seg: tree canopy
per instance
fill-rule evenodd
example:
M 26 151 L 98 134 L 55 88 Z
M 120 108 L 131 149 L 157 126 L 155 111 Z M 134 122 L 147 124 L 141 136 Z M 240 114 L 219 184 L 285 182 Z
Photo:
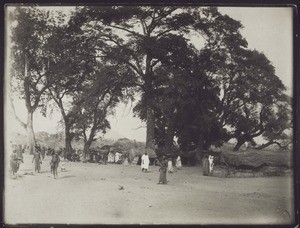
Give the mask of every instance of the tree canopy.
M 13 93 L 20 91 L 21 97 L 25 102 L 29 115 L 27 126 L 32 144 L 34 146 L 34 135 L 32 125 L 32 114 L 38 107 L 46 115 L 48 102 L 52 100 L 57 104 L 64 122 L 67 151 L 72 152 L 71 142 L 74 136 L 84 138 L 86 153 L 98 133 L 105 133 L 110 126 L 107 119 L 119 102 L 134 98 L 136 94 L 141 95 L 134 109 L 135 114 L 147 123 L 146 147 L 151 148 L 157 147 L 172 151 L 175 137 L 181 149 L 185 151 L 197 149 L 200 159 L 203 150 L 207 150 L 211 145 L 220 146 L 234 137 L 238 142 L 233 150 L 238 150 L 246 141 L 255 144 L 255 138 L 260 136 L 267 140 L 269 144 L 286 142 L 289 138 L 288 133 L 291 127 L 291 116 L 290 99 L 285 93 L 285 87 L 275 72 L 275 68 L 263 53 L 248 48 L 246 39 L 241 35 L 240 30 L 243 26 L 240 22 L 220 13 L 216 7 L 138 6 L 86 6 L 77 8 L 68 17 L 64 14 L 41 10 L 36 7 L 17 7 L 10 19 L 18 23 L 12 27 L 12 49 L 13 63 L 11 72 Z

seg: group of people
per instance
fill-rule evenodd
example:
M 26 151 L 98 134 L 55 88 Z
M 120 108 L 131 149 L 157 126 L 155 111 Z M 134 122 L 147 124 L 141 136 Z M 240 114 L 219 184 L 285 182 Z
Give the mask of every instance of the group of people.
M 58 174 L 58 171 L 57 171 L 60 161 L 60 157 L 58 153 L 53 151 L 51 161 L 50 160 L 51 173 L 53 174 L 54 178 L 56 178 Z M 44 159 L 44 158 L 41 153 L 41 152 L 38 151 L 34 153 L 32 163 L 34 162 L 34 166 L 35 172 L 38 172 L 38 174 L 41 170 L 42 159 Z
M 117 153 L 113 153 L 111 150 L 108 154 L 107 158 L 107 162 L 110 163 L 114 163 L 121 164 L 123 159 L 122 158 L 122 153 L 116 152 Z
M 173 163 L 171 158 L 167 159 L 166 156 L 162 156 L 161 161 L 159 162 L 160 167 L 159 171 L 160 171 L 159 181 L 158 184 L 167 184 L 167 176 L 166 178 L 167 170 L 169 173 L 173 173 Z M 141 166 L 142 172 L 148 172 L 150 161 L 149 157 L 147 153 L 144 153 L 141 158 Z M 176 161 L 175 166 L 178 170 L 182 168 L 181 157 L 178 155 L 176 159 Z
M 166 176 L 167 172 L 172 173 L 173 171 L 173 162 L 171 158 L 167 158 L 166 156 L 162 156 L 159 162 L 160 167 L 159 171 L 160 173 L 159 180 L 158 184 L 167 184 L 167 178 Z M 10 159 L 10 163 L 12 174 L 16 175 L 21 163 L 24 163 L 23 158 L 22 152 L 19 152 L 15 147 L 11 147 L 13 148 L 12 153 Z M 35 150 L 37 151 L 33 154 L 32 163 L 34 163 L 34 171 L 40 174 L 41 170 L 42 160 L 44 160 L 44 154 L 39 150 Z M 56 179 L 58 173 L 57 169 L 61 160 L 58 152 L 53 151 L 51 160 L 50 164 L 51 172 Z M 150 161 L 149 156 L 147 152 L 142 155 L 141 160 L 141 166 L 142 172 L 149 172 L 149 167 Z M 117 152 L 115 154 L 110 151 L 107 157 L 108 163 L 118 163 L 122 158 L 122 154 Z M 180 156 L 177 156 L 175 163 L 175 168 L 179 170 L 182 168 L 182 165 Z
M 17 148 L 13 145 L 10 147 L 12 148 L 12 152 L 10 158 L 10 167 L 13 177 L 17 178 L 17 173 L 20 167 L 20 163 L 24 163 L 22 151 L 15 149 Z M 32 163 L 34 163 L 34 171 L 38 173 L 42 172 L 41 171 L 41 167 L 42 161 L 44 158 L 43 153 L 42 155 L 41 151 L 37 150 L 33 155 Z M 53 151 L 51 160 L 50 162 L 51 172 L 54 176 L 54 178 L 56 178 L 58 173 L 57 170 L 60 162 L 60 158 L 58 154 L 59 153 L 54 152 Z

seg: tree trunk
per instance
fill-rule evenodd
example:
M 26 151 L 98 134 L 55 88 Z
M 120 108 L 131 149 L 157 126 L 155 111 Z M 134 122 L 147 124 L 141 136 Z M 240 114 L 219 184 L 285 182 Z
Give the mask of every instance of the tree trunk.
M 154 113 L 152 109 L 148 107 L 147 110 L 147 122 L 146 139 L 146 148 L 154 148 L 154 136 L 155 120 Z
M 200 162 L 203 156 L 203 152 L 204 138 L 202 134 L 200 134 L 198 139 L 196 153 L 196 159 Z
M 85 161 L 86 159 L 87 154 L 89 154 L 89 149 L 90 145 L 86 144 L 88 143 L 86 141 L 84 144 L 83 153 L 83 157 Z
M 233 149 L 233 151 L 238 151 L 239 149 L 246 141 L 245 139 L 238 139 L 237 143 Z
M 70 134 L 70 127 L 66 120 L 65 121 L 65 152 L 69 154 L 71 154 L 73 150 L 72 151 L 72 146 L 71 144 L 72 138 Z
M 174 128 L 172 124 L 170 124 L 167 129 L 166 135 L 165 148 L 168 152 L 172 150 L 171 149 L 173 146 L 174 132 Z
M 84 145 L 83 154 L 84 160 L 86 159 L 86 155 L 89 153 L 89 149 L 92 143 L 95 136 L 95 132 L 96 126 L 94 123 L 94 126 L 92 128 L 89 136 L 87 140 L 86 134 L 84 129 Z
M 27 140 L 27 144 L 29 148 L 29 154 L 31 154 L 31 155 L 35 153 L 35 149 L 36 143 L 33 127 L 33 113 L 28 111 L 27 124 L 26 123 Z
M 84 144 L 83 153 L 83 157 L 85 161 L 86 159 L 87 154 L 89 154 L 89 149 L 91 145 L 92 141 L 93 140 L 89 140 L 85 142 Z

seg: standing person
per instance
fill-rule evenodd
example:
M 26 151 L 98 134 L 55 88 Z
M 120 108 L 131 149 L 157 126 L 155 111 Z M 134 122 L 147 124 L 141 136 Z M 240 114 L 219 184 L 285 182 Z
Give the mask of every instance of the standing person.
M 54 180 L 57 177 L 58 173 L 57 171 L 60 160 L 60 158 L 58 154 L 59 153 L 53 152 L 52 154 L 52 158 L 50 164 L 51 168 L 51 172 L 54 176 Z
M 23 152 L 22 145 L 17 146 L 20 147 L 18 149 L 16 148 L 17 155 L 18 157 L 18 162 L 20 166 L 20 163 L 24 163 L 23 158 Z
M 209 163 L 209 173 L 211 173 L 213 169 L 214 163 L 214 156 L 210 155 L 209 155 L 208 159 Z
M 16 150 L 14 148 L 10 157 L 10 165 L 11 171 L 13 175 L 13 176 L 17 177 L 17 172 L 19 168 L 20 162 L 20 158 L 19 158 Z
M 175 165 L 178 170 L 180 170 L 182 167 L 181 156 L 180 158 L 179 154 L 176 160 L 176 165 Z
M 121 157 L 121 153 L 117 152 L 115 153 L 114 162 L 120 164 L 121 163 L 120 159 Z
M 42 160 L 41 155 L 39 151 L 35 153 L 33 157 L 32 164 L 34 161 L 35 172 L 39 172 L 38 173 L 42 170 L 41 169 Z
M 173 167 L 172 160 L 170 157 L 168 160 L 168 171 L 169 173 L 173 173 Z
M 167 184 L 167 180 L 166 176 L 167 170 L 167 161 L 164 155 L 162 158 L 162 162 L 161 160 L 160 165 L 161 165 L 159 170 L 160 172 L 159 183 L 157 184 Z
M 41 149 L 41 155 L 43 160 L 44 160 L 45 154 L 45 149 L 46 151 L 45 147 L 42 146 Z
M 150 163 L 149 157 L 147 153 L 148 152 L 144 153 L 142 157 L 141 158 L 141 165 L 142 171 L 143 173 L 145 169 L 145 172 L 147 172 L 149 167 L 149 163 Z
M 115 159 L 114 154 L 110 151 L 109 150 L 108 157 L 108 163 L 114 163 L 115 160 L 113 159 Z
M 107 165 L 108 159 L 107 153 L 104 153 L 103 156 L 103 161 L 105 165 Z

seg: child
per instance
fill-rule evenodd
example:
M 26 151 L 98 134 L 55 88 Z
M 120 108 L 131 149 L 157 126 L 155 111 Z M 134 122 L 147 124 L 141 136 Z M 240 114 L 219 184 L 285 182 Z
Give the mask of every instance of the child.
M 58 174 L 58 172 L 57 171 L 60 160 L 60 159 L 59 155 L 55 152 L 53 152 L 52 157 L 50 164 L 51 168 L 51 173 L 53 173 L 54 177 L 55 180 Z

